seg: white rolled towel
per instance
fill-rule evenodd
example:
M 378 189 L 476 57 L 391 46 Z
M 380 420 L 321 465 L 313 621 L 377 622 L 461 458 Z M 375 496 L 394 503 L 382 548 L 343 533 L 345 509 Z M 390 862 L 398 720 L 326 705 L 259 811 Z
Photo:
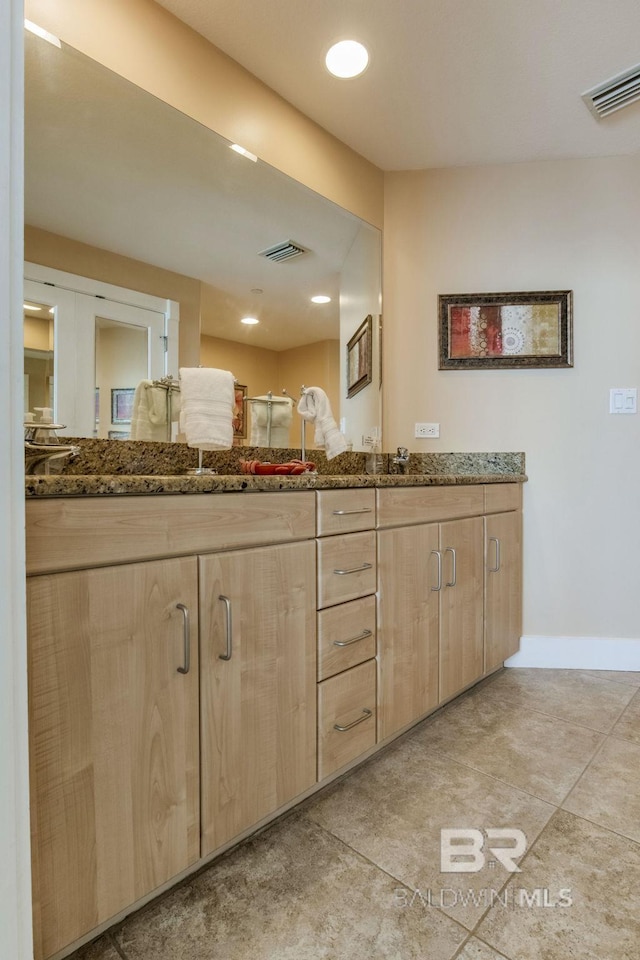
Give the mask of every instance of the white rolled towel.
M 330 404 L 325 391 L 318 387 L 308 387 L 298 403 L 298 412 L 303 418 L 315 424 L 315 446 L 324 449 L 328 461 L 341 453 L 347 450 L 347 442 L 343 434 L 339 431 L 331 410 Z
M 181 392 L 180 429 L 185 435 L 188 446 L 204 450 L 231 449 L 233 442 L 233 421 L 235 397 L 233 373 L 215 368 L 180 368 Z

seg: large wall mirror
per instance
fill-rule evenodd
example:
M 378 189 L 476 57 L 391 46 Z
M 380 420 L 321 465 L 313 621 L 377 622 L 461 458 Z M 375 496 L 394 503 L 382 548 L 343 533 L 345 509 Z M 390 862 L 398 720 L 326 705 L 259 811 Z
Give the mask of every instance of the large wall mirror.
M 363 437 L 381 437 L 381 235 L 375 228 L 259 160 L 255 162 L 231 149 L 227 140 L 68 46 L 58 48 L 31 34 L 25 34 L 25 260 L 177 302 L 180 313 L 179 366 L 214 366 L 232 370 L 249 397 L 289 394 L 297 398 L 302 384 L 323 386 L 346 437 L 355 450 L 367 449 Z M 51 353 L 59 349 L 53 334 L 43 329 L 36 348 L 32 323 L 28 335 L 30 361 L 41 360 L 42 395 L 48 398 L 61 379 L 75 377 L 64 356 L 56 356 L 56 377 L 51 376 Z M 361 353 L 371 379 L 356 393 L 349 389 L 348 344 L 371 316 L 371 349 Z M 268 254 L 268 250 L 290 241 L 303 251 L 293 256 Z M 294 413 L 289 445 L 300 446 L 300 419 Z M 246 438 L 238 437 L 238 443 L 251 442 L 251 404 L 247 404 Z M 76 359 L 95 372 L 95 355 Z M 250 325 L 240 322 L 249 316 L 260 322 Z M 331 298 L 325 303 L 311 302 L 318 296 Z M 313 431 L 308 432 L 307 445 L 313 447 Z M 136 384 L 117 382 L 123 390 Z

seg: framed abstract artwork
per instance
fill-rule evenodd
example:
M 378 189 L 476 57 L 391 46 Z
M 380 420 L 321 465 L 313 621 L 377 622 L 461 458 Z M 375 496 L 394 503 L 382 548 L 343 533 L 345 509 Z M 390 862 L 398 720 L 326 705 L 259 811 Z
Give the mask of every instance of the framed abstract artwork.
M 235 383 L 234 388 L 234 414 L 232 422 L 234 439 L 246 439 L 247 435 L 246 406 L 247 386 Z
M 111 390 L 111 422 L 114 424 L 127 424 L 131 423 L 132 417 L 135 388 L 116 388 Z
M 369 314 L 358 328 L 347 344 L 347 398 L 350 398 L 372 382 L 372 346 L 373 318 Z
M 572 316 L 572 291 L 551 291 L 484 294 L 440 295 L 438 299 L 439 327 L 439 369 L 444 370 L 513 368 L 524 367 L 530 368 L 573 367 Z

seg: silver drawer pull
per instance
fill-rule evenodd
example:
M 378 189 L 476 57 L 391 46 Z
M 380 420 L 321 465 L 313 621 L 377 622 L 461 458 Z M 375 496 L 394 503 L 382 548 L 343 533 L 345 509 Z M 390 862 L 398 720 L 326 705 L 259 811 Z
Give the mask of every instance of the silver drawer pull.
M 183 665 L 177 668 L 177 672 L 184 674 L 189 673 L 190 667 L 190 626 L 189 611 L 186 605 L 179 603 L 175 607 L 182 612 L 183 618 L 183 642 L 184 646 Z
M 357 725 L 363 722 L 367 719 L 372 716 L 372 711 L 367 708 L 363 708 L 362 716 L 353 721 L 349 724 L 345 725 L 334 724 L 334 729 L 339 732 L 343 732 L 347 731 L 351 729 Z
M 359 641 L 372 636 L 372 631 L 366 628 L 362 633 L 347 640 L 343 641 L 334 641 L 334 645 L 338 647 L 345 647 Z
M 373 512 L 373 508 L 359 508 L 361 509 L 347 510 L 334 510 L 332 515 L 339 516 L 370 513 Z
M 226 650 L 225 654 L 220 654 L 219 659 L 226 661 L 232 660 L 232 610 L 230 598 L 224 595 L 219 595 L 218 599 L 225 604 L 226 614 Z
M 356 567 L 348 569 L 334 569 L 333 573 L 341 576 L 363 571 L 369 569 L 371 569 L 373 565 L 370 563 L 364 563 L 363 565 Z

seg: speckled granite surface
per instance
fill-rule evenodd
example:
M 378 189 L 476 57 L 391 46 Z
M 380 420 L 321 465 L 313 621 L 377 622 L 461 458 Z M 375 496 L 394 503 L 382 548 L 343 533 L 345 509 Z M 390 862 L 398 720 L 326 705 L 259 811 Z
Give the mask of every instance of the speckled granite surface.
M 498 483 L 526 481 L 524 453 L 481 453 L 411 454 L 408 474 L 391 473 L 398 468 L 386 454 L 383 461 L 389 473 L 368 476 L 364 471 L 365 455 L 360 453 L 344 454 L 329 462 L 319 450 L 312 453 L 318 472 L 292 477 L 270 476 L 248 476 L 239 473 L 239 458 L 252 456 L 265 460 L 271 455 L 281 463 L 296 456 L 296 450 L 265 451 L 259 448 L 244 448 L 208 454 L 204 462 L 218 471 L 217 475 L 189 476 L 183 472 L 197 463 L 197 453 L 179 444 L 142 443 L 86 440 L 81 442 L 82 452 L 75 462 L 69 463 L 64 473 L 25 477 L 25 493 L 29 497 L 178 494 L 321 489 L 360 487 L 450 485 L 494 482 Z

